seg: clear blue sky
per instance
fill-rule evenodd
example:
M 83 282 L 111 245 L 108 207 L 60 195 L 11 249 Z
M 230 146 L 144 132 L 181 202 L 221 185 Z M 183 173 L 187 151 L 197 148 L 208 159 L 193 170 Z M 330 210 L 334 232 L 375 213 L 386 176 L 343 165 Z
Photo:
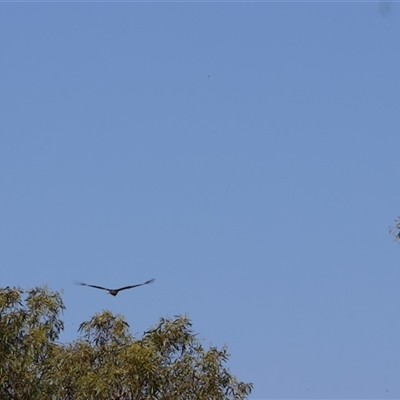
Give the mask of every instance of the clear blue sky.
M 64 290 L 66 330 L 62 340 L 73 340 L 80 323 L 105 308 L 125 316 L 133 332 L 142 333 L 162 317 L 188 313 L 200 337 L 219 346 L 226 343 L 232 355 L 228 366 L 241 380 L 254 382 L 253 398 L 400 398 L 400 248 L 387 232 L 400 212 L 400 3 L 393 3 L 256 3 L 120 3 L 0 3 L 1 253 L 1 285 L 29 287 L 46 284 L 55 290 Z M 114 298 L 101 291 L 73 285 L 74 280 L 114 287 L 141 282 L 156 277 L 156 284 L 122 293 Z

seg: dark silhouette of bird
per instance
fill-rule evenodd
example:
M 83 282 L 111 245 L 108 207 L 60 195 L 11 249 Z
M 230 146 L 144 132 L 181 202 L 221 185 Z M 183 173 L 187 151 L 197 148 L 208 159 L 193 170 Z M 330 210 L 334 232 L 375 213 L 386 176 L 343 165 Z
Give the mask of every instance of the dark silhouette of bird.
M 116 296 L 120 291 L 129 289 L 145 285 L 153 283 L 155 280 L 156 279 L 151 279 L 143 283 L 129 286 L 122 287 L 117 289 L 111 289 L 99 286 L 87 284 L 82 282 L 74 282 L 77 284 L 82 286 L 86 286 L 99 289 L 108 291 L 110 295 Z

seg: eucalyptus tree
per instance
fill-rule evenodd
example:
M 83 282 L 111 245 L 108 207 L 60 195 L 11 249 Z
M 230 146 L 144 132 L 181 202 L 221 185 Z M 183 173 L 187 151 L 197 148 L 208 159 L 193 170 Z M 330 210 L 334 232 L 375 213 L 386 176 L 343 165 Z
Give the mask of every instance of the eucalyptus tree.
M 163 318 L 139 338 L 130 333 L 128 324 L 121 315 L 115 315 L 107 310 L 96 314 L 89 320 L 80 325 L 78 338 L 70 343 L 61 343 L 57 341 L 64 326 L 60 316 L 65 308 L 59 293 L 53 293 L 45 287 L 24 291 L 19 288 L 0 289 L 0 398 L 14 400 L 111 400 L 175 400 L 188 399 L 239 400 L 247 398 L 251 391 L 252 384 L 239 381 L 226 367 L 229 355 L 225 346 L 221 349 L 214 347 L 205 348 L 192 329 L 192 324 L 188 317 Z

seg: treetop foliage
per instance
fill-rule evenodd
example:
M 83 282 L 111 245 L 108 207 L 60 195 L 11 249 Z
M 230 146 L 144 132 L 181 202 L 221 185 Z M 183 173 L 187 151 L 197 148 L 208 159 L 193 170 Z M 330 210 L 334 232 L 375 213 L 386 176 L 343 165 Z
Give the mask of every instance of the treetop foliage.
M 73 342 L 64 344 L 57 341 L 64 326 L 60 316 L 65 308 L 59 293 L 50 291 L 46 286 L 27 291 L 8 287 L 0 290 L 0 398 L 14 400 L 89 400 L 134 400 L 162 400 L 188 399 L 239 400 L 247 398 L 251 391 L 252 384 L 238 381 L 225 366 L 229 356 L 226 347 L 220 349 L 213 347 L 205 349 L 193 331 L 191 321 L 185 316 L 177 316 L 173 319 L 161 318 L 157 325 L 145 332 L 141 338 L 134 337 L 129 331 L 129 326 L 122 316 L 113 314 L 107 310 L 96 314 L 88 321 L 82 323 L 78 330 L 80 336 Z
M 396 239 L 400 241 L 400 217 L 398 217 L 395 222 L 395 226 L 393 227 L 389 227 L 389 233 L 393 235 Z

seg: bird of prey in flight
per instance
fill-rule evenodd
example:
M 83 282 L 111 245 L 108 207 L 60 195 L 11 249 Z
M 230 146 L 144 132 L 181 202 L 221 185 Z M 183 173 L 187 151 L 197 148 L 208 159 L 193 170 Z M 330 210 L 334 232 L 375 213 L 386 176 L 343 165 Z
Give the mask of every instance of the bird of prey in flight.
M 137 287 L 152 283 L 156 280 L 155 279 L 151 279 L 143 283 L 129 286 L 122 287 L 117 289 L 111 289 L 99 286 L 87 284 L 82 282 L 77 282 L 75 283 L 82 286 L 86 286 L 90 287 L 104 290 L 108 291 L 110 295 L 116 296 L 120 291 Z

